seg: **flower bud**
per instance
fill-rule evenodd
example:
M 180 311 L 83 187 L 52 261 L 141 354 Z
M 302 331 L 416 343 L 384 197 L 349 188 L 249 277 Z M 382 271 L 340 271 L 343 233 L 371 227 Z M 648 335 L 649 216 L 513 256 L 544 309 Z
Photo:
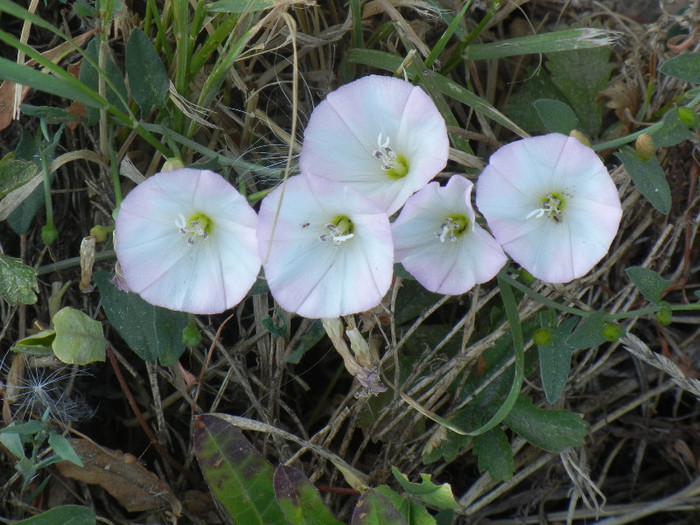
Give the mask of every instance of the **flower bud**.
M 654 143 L 653 138 L 650 134 L 646 133 L 642 133 L 637 139 L 635 144 L 635 148 L 637 156 L 644 162 L 648 161 L 654 157 L 656 152 L 656 147 Z
M 569 133 L 569 136 L 574 138 L 584 145 L 590 147 L 591 147 L 591 143 L 587 136 L 580 131 L 575 129 Z
M 535 280 L 534 276 L 524 268 L 520 268 L 518 274 L 521 280 L 524 284 L 532 284 Z
M 58 236 L 58 232 L 54 225 L 46 225 L 42 227 L 41 234 L 42 241 L 47 245 L 52 244 L 56 240 Z
M 689 128 L 694 128 L 698 123 L 698 117 L 693 110 L 687 107 L 682 106 L 677 108 L 677 112 L 679 119 L 683 124 Z
M 186 167 L 185 166 L 181 159 L 177 158 L 168 158 L 161 169 L 162 172 L 173 171 L 179 169 Z
M 541 346 L 548 344 L 552 342 L 552 335 L 550 330 L 545 328 L 538 328 L 534 334 L 533 339 L 536 345 Z
M 202 339 L 201 334 L 196 326 L 196 325 L 189 324 L 188 326 L 183 329 L 183 341 L 186 347 L 193 348 L 199 345 Z
M 94 238 L 96 242 L 100 243 L 105 241 L 108 234 L 115 230 L 113 225 L 108 226 L 96 225 L 90 231 L 90 235 Z
M 606 323 L 603 327 L 602 333 L 606 341 L 613 342 L 617 341 L 624 333 L 624 330 L 618 325 L 614 323 Z
M 663 306 L 656 312 L 656 319 L 659 324 L 663 326 L 667 326 L 671 324 L 672 320 L 672 315 L 673 315 L 672 311 L 669 306 Z

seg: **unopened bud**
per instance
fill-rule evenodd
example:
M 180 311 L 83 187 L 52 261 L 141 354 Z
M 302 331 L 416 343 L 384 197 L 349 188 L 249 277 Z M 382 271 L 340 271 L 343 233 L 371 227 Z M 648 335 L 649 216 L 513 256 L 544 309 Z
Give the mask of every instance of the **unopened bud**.
M 677 112 L 679 119 L 683 124 L 689 128 L 694 128 L 698 123 L 698 117 L 693 110 L 687 107 L 682 106 L 677 108 Z
M 162 172 L 166 172 L 184 168 L 185 166 L 181 159 L 177 158 L 171 158 L 166 160 L 161 170 Z
M 635 148 L 637 156 L 644 162 L 648 161 L 654 157 L 656 152 L 656 147 L 654 143 L 653 138 L 649 133 L 644 133 L 638 137 L 635 144 Z
M 524 284 L 531 284 L 535 281 L 535 277 L 526 270 L 524 268 L 520 268 L 519 272 L 518 273 L 521 280 Z
M 586 146 L 591 147 L 591 143 L 587 136 L 582 133 L 581 131 L 574 129 L 569 134 L 570 137 L 574 138 Z
M 58 232 L 54 225 L 46 225 L 42 227 L 41 234 L 42 241 L 47 245 L 51 245 L 58 237 Z
M 536 345 L 541 346 L 548 344 L 552 342 L 552 335 L 550 330 L 545 328 L 538 328 L 534 334 L 533 339 Z
M 603 327 L 602 332 L 603 336 L 607 341 L 612 342 L 617 341 L 624 333 L 623 329 L 618 325 L 614 323 L 606 323 Z
M 90 230 L 90 234 L 94 239 L 98 243 L 104 242 L 108 234 L 114 230 L 114 225 L 108 226 L 96 225 Z
M 671 324 L 673 314 L 671 308 L 668 306 L 663 306 L 656 312 L 656 319 L 659 324 L 663 326 L 667 326 Z

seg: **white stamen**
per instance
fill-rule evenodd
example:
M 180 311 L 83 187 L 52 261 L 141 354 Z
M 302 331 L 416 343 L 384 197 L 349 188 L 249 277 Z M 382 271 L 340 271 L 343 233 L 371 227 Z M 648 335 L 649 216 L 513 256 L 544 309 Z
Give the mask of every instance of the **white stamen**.
M 562 211 L 560 207 L 562 203 L 560 199 L 551 194 L 547 194 L 542 202 L 542 207 L 532 210 L 526 217 L 527 220 L 533 217 L 540 218 L 546 215 L 548 217 L 553 219 L 558 222 L 562 213 Z
M 446 240 L 453 241 L 457 240 L 456 234 L 455 236 L 454 231 L 459 225 L 450 217 L 446 217 L 445 222 L 441 226 L 441 232 L 435 234 L 443 244 Z
M 188 236 L 187 240 L 187 244 L 191 246 L 194 245 L 198 238 L 207 239 L 208 235 L 198 223 L 198 221 L 191 221 L 188 225 L 183 214 L 179 214 L 175 222 L 176 227 L 178 227 L 180 234 Z
M 383 132 L 380 132 L 377 139 L 377 144 L 378 148 L 373 152 L 373 156 L 382 162 L 382 170 L 387 171 L 396 167 L 397 154 L 389 147 L 390 141 L 390 136 L 384 136 Z
M 330 223 L 325 226 L 329 230 L 330 234 L 321 234 L 318 239 L 323 242 L 332 239 L 335 246 L 339 246 L 342 243 L 354 237 L 353 233 L 342 234 L 341 230 L 335 225 Z

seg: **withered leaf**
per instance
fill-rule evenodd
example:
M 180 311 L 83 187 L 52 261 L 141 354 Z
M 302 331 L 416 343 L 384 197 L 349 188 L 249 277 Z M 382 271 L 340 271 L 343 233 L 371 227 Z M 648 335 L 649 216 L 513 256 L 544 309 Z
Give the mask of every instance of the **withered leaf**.
M 106 448 L 84 439 L 70 439 L 70 444 L 83 461 L 83 469 L 66 461 L 55 464 L 63 476 L 90 484 L 99 484 L 129 512 L 147 511 L 168 508 L 174 514 L 179 516 L 181 512 L 181 504 L 166 484 L 139 463 L 136 457 L 130 454 Z

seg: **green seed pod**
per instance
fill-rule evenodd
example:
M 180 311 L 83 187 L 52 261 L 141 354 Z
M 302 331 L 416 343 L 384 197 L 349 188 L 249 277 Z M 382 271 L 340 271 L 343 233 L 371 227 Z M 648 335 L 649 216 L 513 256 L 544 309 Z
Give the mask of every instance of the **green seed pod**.
M 692 109 L 682 106 L 677 108 L 677 112 L 679 119 L 683 124 L 689 128 L 693 128 L 697 125 L 698 121 L 698 117 Z
M 528 272 L 528 271 L 521 267 L 518 273 L 521 280 L 524 284 L 530 284 L 534 282 L 535 280 L 534 276 Z
M 183 341 L 186 347 L 192 348 L 198 346 L 202 339 L 202 337 L 199 331 L 195 325 L 190 324 L 183 329 Z
M 673 314 L 671 309 L 667 306 L 663 306 L 656 312 L 656 319 L 659 324 L 663 326 L 667 326 L 671 324 Z
M 538 328 L 534 334 L 533 339 L 536 345 L 540 346 L 548 344 L 552 342 L 552 335 L 550 330 L 545 328 Z
M 56 240 L 58 236 L 58 232 L 54 225 L 50 225 L 52 226 L 46 225 L 42 227 L 41 236 L 42 240 L 47 246 L 52 244 Z
M 613 342 L 618 340 L 624 333 L 623 329 L 618 325 L 614 323 L 606 323 L 603 327 L 602 333 L 606 341 Z

